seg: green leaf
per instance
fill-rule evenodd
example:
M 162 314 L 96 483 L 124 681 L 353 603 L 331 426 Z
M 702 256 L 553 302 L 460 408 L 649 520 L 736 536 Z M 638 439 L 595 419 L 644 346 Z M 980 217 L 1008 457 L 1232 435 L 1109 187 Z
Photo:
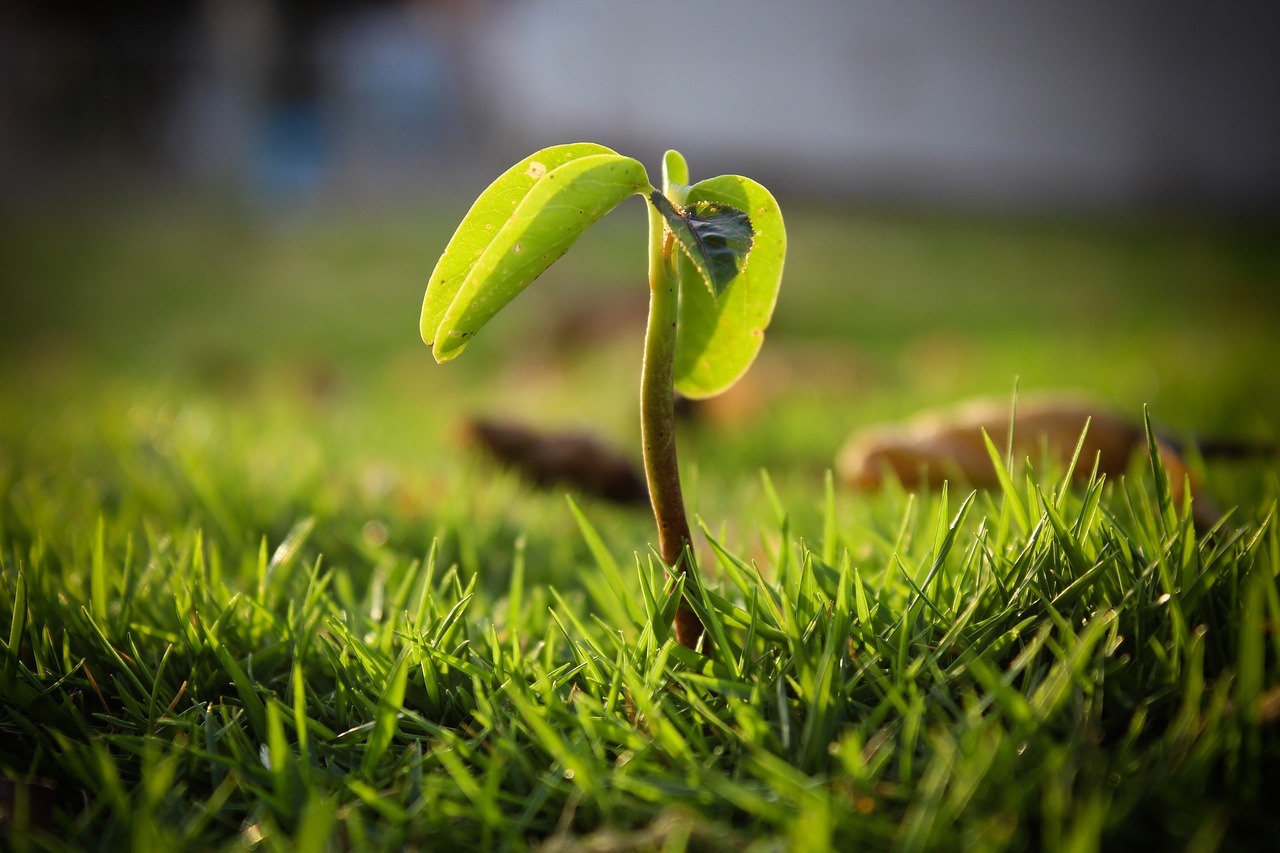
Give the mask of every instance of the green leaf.
M 430 277 L 424 300 L 421 318 L 421 331 L 424 342 L 432 346 L 439 323 L 473 266 L 541 176 L 567 162 L 586 156 L 613 153 L 610 149 L 591 143 L 578 143 L 555 146 L 538 151 L 512 166 L 480 194 L 456 230 Z
M 714 297 L 718 297 L 738 275 L 752 246 L 753 231 L 749 216 L 742 210 L 725 204 L 712 202 L 695 202 L 678 209 L 663 195 L 655 191 L 651 195 L 652 202 L 665 219 L 688 259 L 694 266 Z
M 645 170 L 639 162 L 597 145 L 581 143 L 544 149 L 516 164 L 481 194 L 453 236 L 430 279 L 424 301 L 420 328 L 438 363 L 457 356 L 472 336 L 491 318 L 568 249 L 586 229 L 629 196 L 650 188 Z
M 721 288 L 718 298 L 705 284 L 706 279 L 684 251 L 679 256 L 676 263 L 680 299 L 674 380 L 677 392 L 694 399 L 714 396 L 734 384 L 749 367 L 758 352 L 775 305 L 785 260 L 786 236 L 781 211 L 771 194 L 762 185 L 741 176 L 720 176 L 696 183 L 689 190 L 684 208 L 698 210 L 700 206 L 717 205 L 742 211 L 749 219 L 751 230 L 750 246 L 736 275 Z

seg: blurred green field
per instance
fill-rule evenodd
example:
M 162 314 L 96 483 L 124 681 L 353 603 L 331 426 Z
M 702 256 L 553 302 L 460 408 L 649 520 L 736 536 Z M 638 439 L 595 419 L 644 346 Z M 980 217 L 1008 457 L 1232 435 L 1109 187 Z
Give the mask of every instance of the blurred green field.
M 454 517 L 516 530 L 544 524 L 548 539 L 575 538 L 559 492 L 538 493 L 466 451 L 457 436 L 464 417 L 479 414 L 595 433 L 638 460 L 638 385 L 645 299 L 644 212 L 638 200 L 605 219 L 477 339 L 464 359 L 439 367 L 417 336 L 423 285 L 466 202 L 429 209 L 321 209 L 282 216 L 197 203 L 37 208 L 0 224 L 4 311 L 0 312 L 0 452 L 10 483 L 51 466 L 88 469 L 151 444 L 197 455 L 212 469 L 238 471 L 246 492 L 209 511 L 239 535 L 282 534 L 299 518 L 365 490 L 370 519 L 388 514 L 376 503 L 395 491 L 412 496 L 417 524 L 393 526 L 392 535 L 425 548 L 437 523 Z M 838 210 L 784 201 L 790 244 L 783 286 L 769 339 L 726 420 L 687 426 L 680 449 L 691 504 L 712 526 L 769 516 L 756 472 L 766 468 L 787 500 L 818 513 L 822 475 L 850 430 L 981 394 L 999 398 L 1058 389 L 1078 390 L 1137 419 L 1148 404 L 1156 423 L 1175 435 L 1274 440 L 1280 423 L 1280 379 L 1275 332 L 1280 315 L 1280 242 L 1266 226 L 1205 221 L 1027 220 Z M 1211 473 L 1209 491 L 1224 508 L 1253 501 L 1267 483 L 1270 467 L 1224 462 Z M 644 550 L 651 536 L 644 511 L 618 513 L 633 547 Z M 312 490 L 321 505 L 297 506 L 311 481 L 326 483 L 345 496 Z M 483 504 L 496 487 L 504 498 Z
M 278 216 L 192 204 L 38 209 L 0 221 L 0 390 L 10 417 L 46 418 L 139 396 L 178 407 L 192 400 L 247 414 L 294 404 L 325 415 L 302 432 L 323 434 L 340 426 L 350 454 L 393 457 L 398 467 L 421 467 L 441 452 L 460 416 L 473 411 L 595 430 L 625 445 L 634 445 L 644 286 L 643 210 L 637 201 L 608 218 L 494 322 L 463 361 L 438 368 L 415 329 L 424 281 L 466 203 L 429 210 L 322 210 Z M 731 423 L 703 447 L 695 434 L 685 459 L 733 478 L 764 465 L 822 470 L 850 429 L 972 396 L 1074 388 L 1137 418 L 1147 403 L 1157 423 L 1179 435 L 1273 438 L 1280 415 L 1275 329 L 1280 317 L 1280 241 L 1267 225 L 1193 220 L 1025 220 L 824 209 L 784 199 L 791 248 L 772 332 L 745 395 L 766 401 L 747 422 Z M 592 312 L 610 316 L 593 332 L 578 328 Z
M 639 460 L 637 399 L 645 291 L 644 213 L 638 201 L 611 215 L 471 343 L 467 358 L 438 367 L 416 332 L 424 282 L 466 203 L 423 209 L 319 209 L 280 216 L 198 203 L 38 207 L 0 217 L 0 621 L 5 685 L 20 699 L 1 717 L 0 777 L 52 781 L 17 790 L 55 803 L 21 818 L 70 845 L 397 849 L 453 836 L 459 844 L 508 847 L 591 832 L 582 843 L 634 848 L 781 849 L 810 831 L 836 847 L 856 836 L 872 845 L 1082 848 L 1152 836 L 1211 850 L 1222 838 L 1258 842 L 1275 824 L 1253 807 L 1273 773 L 1278 644 L 1263 628 L 1275 615 L 1277 461 L 1192 461 L 1218 505 L 1238 508 L 1218 537 L 1201 537 L 1141 479 L 1056 499 L 1074 528 L 1017 529 L 1000 495 L 945 492 L 825 495 L 824 476 L 850 430 L 970 397 L 1071 389 L 1176 434 L 1274 442 L 1280 432 L 1280 238 L 1269 224 L 1201 220 L 1021 219 L 832 209 L 783 198 L 790 249 L 773 330 L 743 386 L 682 428 L 680 451 L 689 508 L 734 552 L 762 567 L 752 597 L 784 589 L 784 626 L 739 596 L 740 671 L 698 670 L 644 623 L 636 577 L 609 586 L 560 489 L 539 493 L 466 448 L 458 430 L 473 413 L 592 431 Z M 622 568 L 654 539 L 650 515 L 576 497 Z M 699 557 L 713 587 L 735 596 L 724 568 L 702 544 Z M 848 631 L 855 589 L 875 613 Z M 0 830 L 8 827 L 18 799 L 0 789 Z M 953 599 L 926 610 L 916 582 Z

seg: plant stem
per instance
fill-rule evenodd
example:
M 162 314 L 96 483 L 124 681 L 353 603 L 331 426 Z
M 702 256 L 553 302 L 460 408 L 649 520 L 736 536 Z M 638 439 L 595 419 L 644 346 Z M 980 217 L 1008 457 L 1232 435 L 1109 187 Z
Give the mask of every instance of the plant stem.
M 676 344 L 677 302 L 676 282 L 667 269 L 670 251 L 664 219 L 651 202 L 648 206 L 650 251 L 649 260 L 650 303 L 641 381 L 641 430 L 645 473 L 658 531 L 661 557 L 673 571 L 683 572 L 688 570 L 681 558 L 692 560 L 692 539 L 685 511 L 678 470 L 675 428 L 673 376 Z M 705 629 L 685 598 L 681 599 L 674 621 L 677 642 L 695 649 Z

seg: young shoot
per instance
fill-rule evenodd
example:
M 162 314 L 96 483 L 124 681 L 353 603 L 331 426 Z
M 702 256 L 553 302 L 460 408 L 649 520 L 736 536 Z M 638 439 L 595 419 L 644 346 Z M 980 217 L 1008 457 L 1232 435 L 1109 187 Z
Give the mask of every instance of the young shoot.
M 596 144 L 574 143 L 542 149 L 511 167 L 479 195 L 448 244 L 429 280 L 421 314 L 421 335 L 440 364 L 457 356 L 482 326 L 570 248 L 586 229 L 631 195 L 641 195 L 648 201 L 650 304 L 641 376 L 641 421 L 644 469 L 659 536 L 659 551 L 672 573 L 686 572 L 694 557 L 680 484 L 675 439 L 674 392 L 695 399 L 711 397 L 734 385 L 754 360 L 773 311 L 782 274 L 786 244 L 784 223 L 776 201 L 763 186 L 743 176 L 725 175 L 690 184 L 686 160 L 676 151 L 667 151 L 663 161 L 661 190 L 651 185 L 642 163 Z M 699 648 L 704 627 L 686 600 L 681 602 L 674 621 L 676 640 L 689 648 Z

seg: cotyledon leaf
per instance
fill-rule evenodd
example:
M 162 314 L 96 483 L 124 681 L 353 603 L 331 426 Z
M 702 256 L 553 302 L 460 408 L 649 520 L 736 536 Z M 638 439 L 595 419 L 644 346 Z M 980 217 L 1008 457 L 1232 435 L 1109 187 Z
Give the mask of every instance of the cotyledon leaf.
M 617 153 L 610 149 L 593 143 L 573 143 L 554 146 L 538 151 L 514 165 L 490 184 L 474 202 L 447 245 L 429 280 L 423 303 L 420 326 L 423 341 L 433 347 L 437 329 L 445 313 L 453 302 L 463 282 L 478 260 L 534 186 L 548 173 L 573 160 L 583 157 Z
M 569 248 L 587 228 L 631 195 L 647 191 L 650 187 L 644 167 L 636 160 L 607 151 L 576 157 L 538 176 L 467 271 L 433 333 L 423 335 L 432 344 L 434 356 L 439 363 L 455 357 L 480 328 Z M 424 329 L 430 321 L 424 304 Z
M 701 204 L 721 205 L 741 211 L 749 217 L 752 231 L 750 248 L 736 276 L 715 296 L 707 287 L 702 274 L 684 252 L 679 253 L 676 265 L 680 298 L 674 377 L 677 392 L 694 399 L 713 396 L 729 388 L 748 369 L 759 350 L 775 304 L 785 261 L 786 235 L 780 208 L 766 188 L 747 178 L 731 175 L 700 181 L 689 188 L 684 207 L 695 209 Z

